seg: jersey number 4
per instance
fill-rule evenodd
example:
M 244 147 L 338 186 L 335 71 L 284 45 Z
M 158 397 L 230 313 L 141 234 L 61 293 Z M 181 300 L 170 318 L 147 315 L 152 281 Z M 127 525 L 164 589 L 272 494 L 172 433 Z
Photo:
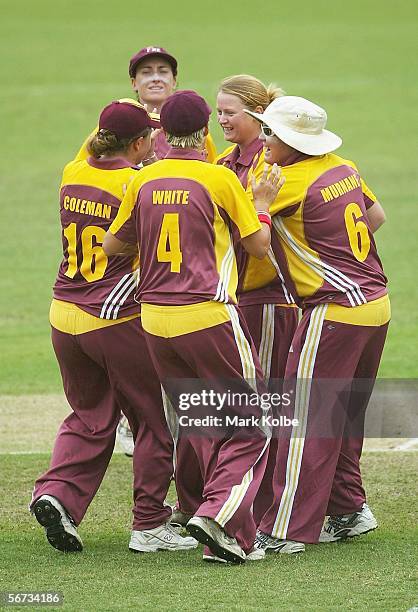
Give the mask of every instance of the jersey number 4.
M 367 257 L 370 250 L 370 237 L 368 228 L 364 221 L 357 220 L 364 216 L 358 203 L 351 203 L 346 206 L 344 214 L 345 223 L 351 249 L 355 257 L 358 261 L 363 262 Z
M 170 272 L 179 273 L 182 261 L 182 253 L 180 247 L 179 214 L 177 213 L 165 213 L 163 217 L 157 248 L 157 262 L 171 263 Z
M 106 230 L 96 226 L 87 226 L 82 230 L 80 238 L 81 242 L 82 259 L 79 271 L 87 282 L 99 281 L 104 275 L 107 267 L 108 259 L 101 245 L 102 245 Z M 70 278 L 74 278 L 78 270 L 77 251 L 77 228 L 76 223 L 71 223 L 62 231 L 68 242 L 68 267 L 64 275 Z

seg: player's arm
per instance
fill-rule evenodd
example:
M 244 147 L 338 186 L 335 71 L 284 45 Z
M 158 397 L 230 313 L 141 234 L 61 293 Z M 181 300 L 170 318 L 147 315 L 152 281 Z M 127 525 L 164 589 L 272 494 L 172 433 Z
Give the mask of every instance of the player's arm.
M 251 255 L 258 259 L 262 260 L 267 254 L 270 246 L 271 238 L 271 233 L 270 228 L 268 224 L 262 223 L 262 228 L 254 233 L 246 237 L 241 239 L 241 242 L 246 251 Z
M 241 239 L 242 245 L 249 254 L 259 259 L 263 259 L 266 256 L 270 246 L 271 236 L 271 218 L 269 213 L 269 209 L 271 205 L 275 200 L 284 182 L 284 178 L 281 174 L 281 170 L 275 163 L 269 175 L 267 165 L 258 183 L 253 175 L 252 180 L 252 192 L 254 200 L 254 206 L 257 213 L 259 213 L 259 219 L 262 225 L 261 229 L 250 235 Z
M 386 220 L 386 216 L 383 208 L 381 204 L 376 200 L 370 207 L 366 209 L 366 213 L 370 228 L 372 233 L 374 233 L 384 224 Z
M 137 179 L 133 179 L 129 185 L 116 216 L 105 235 L 103 242 L 103 249 L 108 256 L 116 255 L 123 256 L 134 255 L 138 254 L 138 248 L 135 223 L 133 214 L 137 198 L 139 188 Z
M 104 237 L 103 246 L 106 255 L 110 256 L 112 255 L 127 256 L 138 255 L 138 249 L 137 244 L 131 244 L 116 238 L 109 230 Z
M 361 186 L 364 200 L 366 208 L 366 213 L 370 228 L 372 233 L 375 233 L 379 228 L 386 220 L 386 216 L 383 207 L 377 199 L 375 195 L 368 186 L 365 181 L 361 177 Z
M 98 130 L 98 125 L 89 135 L 85 140 L 82 145 L 74 159 L 74 161 L 82 161 L 88 159 L 89 155 L 88 150 L 88 146 L 89 142 L 96 134 Z

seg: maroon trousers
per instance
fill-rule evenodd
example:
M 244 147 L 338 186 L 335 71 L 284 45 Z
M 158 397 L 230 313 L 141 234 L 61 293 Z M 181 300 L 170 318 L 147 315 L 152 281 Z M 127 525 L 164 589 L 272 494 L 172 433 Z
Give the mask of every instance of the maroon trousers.
M 133 528 L 137 530 L 156 527 L 166 522 L 172 512 L 164 503 L 173 472 L 173 441 L 165 420 L 162 404 L 160 383 L 149 356 L 140 320 L 136 318 L 123 323 L 77 335 L 71 335 L 52 328 L 52 341 L 61 372 L 65 394 L 73 412 L 64 421 L 58 431 L 48 471 L 36 480 L 32 503 L 43 494 L 55 496 L 71 515 L 76 525 L 80 523 L 101 483 L 113 452 L 116 430 L 122 410 L 128 419 L 136 441 L 133 459 L 134 489 Z
M 256 530 L 251 511 L 252 505 L 263 476 L 267 459 L 268 437 L 258 426 L 245 428 L 245 436 L 242 430 L 234 429 L 227 436 L 221 435 L 215 430 L 199 433 L 180 427 L 180 436 L 186 437 L 191 459 L 196 464 L 202 479 L 201 496 L 196 507 L 196 489 L 190 507 L 181 506 L 182 510 L 201 516 L 212 518 L 222 526 L 229 535 L 236 537 L 239 544 L 247 552 L 252 549 Z M 163 338 L 146 333 L 146 340 L 156 369 L 178 415 L 183 415 L 176 398 L 188 387 L 185 379 L 202 379 L 212 382 L 213 389 L 227 392 L 227 381 L 233 381 L 234 390 L 253 396 L 255 392 L 246 379 L 251 371 L 259 391 L 263 393 L 263 378 L 257 355 L 244 321 L 240 318 L 238 332 L 236 323 L 228 322 L 206 329 L 170 338 Z M 243 416 L 261 416 L 260 408 L 247 405 L 237 408 L 237 413 Z M 234 317 L 237 318 L 237 311 L 234 307 Z M 237 334 L 241 334 L 237 341 Z
M 284 377 L 289 351 L 298 323 L 298 308 L 270 304 L 256 304 L 258 305 L 239 306 L 247 324 L 258 353 L 265 378 L 270 392 L 282 393 L 282 388 L 281 382 Z M 269 450 L 268 459 L 264 476 L 253 505 L 253 513 L 255 522 L 257 526 L 273 502 L 273 476 L 277 460 L 278 440 L 277 429 L 273 429 Z M 281 411 L 277 409 L 275 416 Z
M 294 401 L 291 406 L 290 416 L 298 418 L 300 425 L 291 431 L 281 430 L 276 466 L 273 481 L 274 501 L 259 525 L 260 530 L 277 538 L 316 544 L 326 515 L 347 514 L 360 510 L 365 500 L 359 465 L 363 441 L 362 432 L 365 412 L 384 346 L 388 324 L 376 327 L 326 321 L 326 304 L 304 312 L 294 338 L 286 369 L 285 391 L 287 387 L 296 389 Z M 354 391 L 352 382 L 358 379 L 368 380 L 365 392 Z
M 258 304 L 239 307 L 239 309 L 245 321 L 259 357 L 262 370 L 270 392 L 281 392 L 280 382 L 284 377 L 289 350 L 298 322 L 298 308 L 280 306 L 272 304 Z M 180 438 L 177 444 L 176 457 L 176 483 L 179 509 L 187 514 L 193 514 L 198 507 L 203 485 L 201 471 L 193 447 L 188 438 Z M 277 433 L 273 432 L 269 447 L 267 463 L 264 476 L 253 504 L 253 515 L 257 526 L 273 502 L 273 487 L 272 483 L 278 446 Z

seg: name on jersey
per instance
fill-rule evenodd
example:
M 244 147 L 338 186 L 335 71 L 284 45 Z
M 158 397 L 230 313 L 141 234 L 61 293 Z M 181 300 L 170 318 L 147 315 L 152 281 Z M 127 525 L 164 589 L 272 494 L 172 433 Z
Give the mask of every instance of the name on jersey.
M 189 197 L 190 191 L 184 190 L 152 190 L 152 203 L 157 205 L 172 204 L 187 205 L 189 202 Z
M 107 219 L 111 219 L 111 215 L 112 209 L 111 205 L 84 199 L 72 197 L 65 195 L 63 202 L 64 209 L 79 213 L 103 218 Z
M 357 188 L 361 187 L 360 181 L 356 175 L 352 173 L 352 175 L 334 183 L 325 188 L 320 190 L 324 202 L 328 202 L 341 196 Z

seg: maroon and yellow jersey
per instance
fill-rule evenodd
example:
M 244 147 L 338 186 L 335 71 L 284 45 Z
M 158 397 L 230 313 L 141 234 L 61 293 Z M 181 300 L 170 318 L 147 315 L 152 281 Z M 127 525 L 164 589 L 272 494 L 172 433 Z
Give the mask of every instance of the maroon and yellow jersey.
M 166 306 L 194 304 L 211 301 L 226 303 L 236 303 L 237 271 L 233 240 L 230 228 L 231 222 L 237 227 L 241 238 L 248 236 L 261 228 L 254 208 L 234 173 L 223 167 L 206 163 L 197 151 L 173 148 L 165 159 L 143 169 L 129 187 L 117 216 L 109 231 L 123 242 L 133 243 L 138 240 L 140 245 L 141 275 L 137 299 L 144 303 Z
M 69 302 L 76 305 L 88 313 L 104 320 L 115 320 L 139 312 L 139 306 L 134 301 L 137 277 L 137 264 L 132 256 L 108 258 L 102 247 L 104 236 L 117 213 L 124 194 L 133 178 L 139 173 L 138 168 L 132 167 L 126 160 L 119 158 L 100 160 L 91 158 L 83 161 L 72 161 L 64 169 L 60 192 L 60 214 L 62 229 L 63 258 L 54 287 L 54 299 Z
M 355 164 L 334 154 L 327 155 L 312 157 L 300 155 L 296 162 L 282 168 L 283 174 L 286 180 L 270 210 L 273 217 L 272 247 L 279 261 L 284 254 L 292 285 L 291 290 L 303 307 L 322 303 L 332 303 L 353 307 L 368 303 L 385 295 L 387 282 L 365 211 L 377 200 L 361 178 Z
M 237 293 L 240 305 L 251 305 L 271 303 L 293 305 L 294 299 L 285 284 L 284 276 L 272 249 L 264 259 L 260 260 L 248 254 L 239 242 L 236 242 L 236 253 L 239 279 Z M 261 139 L 257 138 L 248 146 L 245 153 L 241 154 L 238 145 L 230 146 L 220 155 L 216 158 L 215 163 L 231 169 L 237 176 L 251 200 L 253 199 L 251 185 L 251 180 L 254 175 L 258 181 L 263 173 L 265 165 L 263 145 Z M 282 265 L 285 260 L 282 257 Z

